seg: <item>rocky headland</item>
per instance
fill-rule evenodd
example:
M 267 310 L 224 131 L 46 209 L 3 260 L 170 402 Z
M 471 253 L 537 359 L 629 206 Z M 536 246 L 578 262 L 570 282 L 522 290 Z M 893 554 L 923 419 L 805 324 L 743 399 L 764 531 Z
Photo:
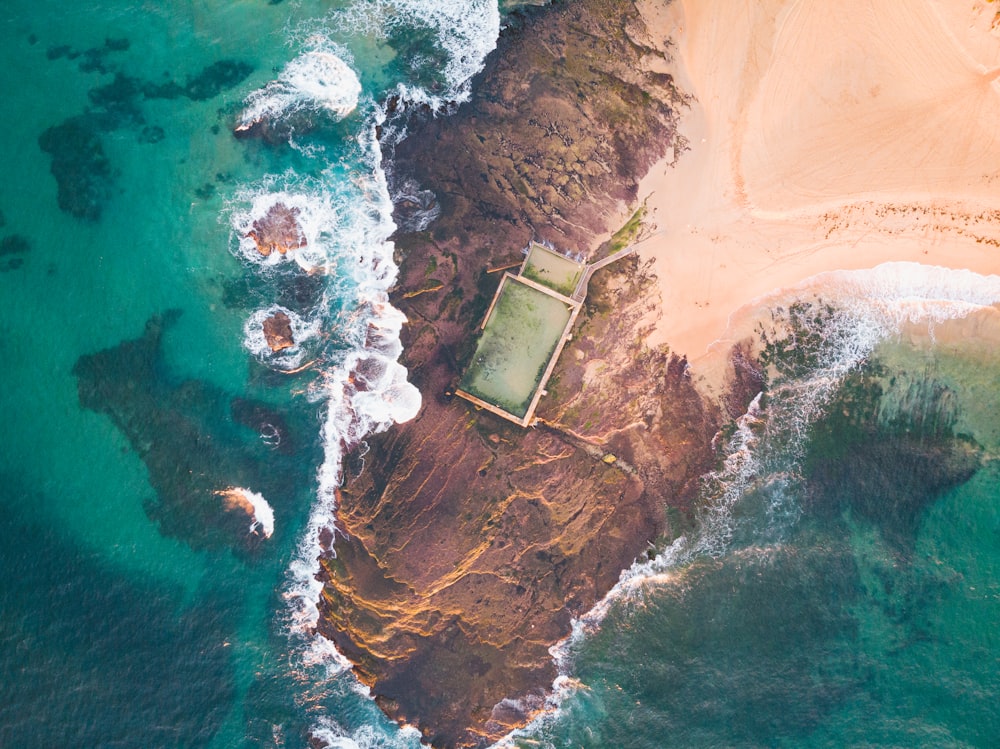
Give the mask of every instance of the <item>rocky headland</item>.
M 596 259 L 614 246 L 605 240 L 638 208 L 638 179 L 676 143 L 676 124 L 685 100 L 666 71 L 669 41 L 655 37 L 632 0 L 580 0 L 527 11 L 513 17 L 475 84 L 473 98 L 450 117 L 413 116 L 391 162 L 393 180 L 434 192 L 441 216 L 425 230 L 396 236 L 401 271 L 393 302 L 408 315 L 403 361 L 425 401 L 419 417 L 368 441 L 369 451 L 349 457 L 340 500 L 341 535 L 327 540 L 320 628 L 351 661 L 389 716 L 418 726 L 434 747 L 485 746 L 538 712 L 556 673 L 548 648 L 569 634 L 571 619 L 589 610 L 657 539 L 674 536 L 689 522 L 701 475 L 716 463 L 713 439 L 730 415 L 741 412 L 760 384 L 753 367 L 738 356 L 729 399 L 708 400 L 695 390 L 684 357 L 644 343 L 660 305 L 656 280 L 635 257 L 625 258 L 594 275 L 585 309 L 537 411 L 538 423 L 526 431 L 450 396 L 473 351 L 476 329 L 501 276 L 492 270 L 518 262 L 529 239 L 540 239 Z M 407 226 L 408 200 L 398 220 Z

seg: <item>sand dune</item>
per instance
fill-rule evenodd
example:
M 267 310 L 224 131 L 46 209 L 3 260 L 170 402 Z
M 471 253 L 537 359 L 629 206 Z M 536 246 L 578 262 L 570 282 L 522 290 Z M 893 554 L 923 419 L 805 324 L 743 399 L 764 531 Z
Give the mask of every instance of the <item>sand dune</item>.
M 650 342 L 668 344 L 697 363 L 716 340 L 725 339 L 732 314 L 826 270 L 869 268 L 886 261 L 907 260 L 991 274 L 1000 272 L 1000 24 L 995 5 L 985 0 L 847 0 L 836 4 L 807 0 L 705 3 L 698 0 L 677 0 L 664 9 L 650 4 L 645 14 L 651 27 L 677 41 L 673 73 L 695 99 L 680 128 L 691 145 L 673 167 L 658 163 L 643 182 L 639 197 L 647 198 L 655 235 L 640 246 L 642 254 L 653 259 L 661 284 L 664 310 Z

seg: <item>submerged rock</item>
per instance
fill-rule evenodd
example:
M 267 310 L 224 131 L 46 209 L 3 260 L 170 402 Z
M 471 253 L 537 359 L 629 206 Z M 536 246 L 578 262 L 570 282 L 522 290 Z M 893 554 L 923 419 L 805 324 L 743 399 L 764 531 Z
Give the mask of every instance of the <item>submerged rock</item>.
M 22 255 L 30 251 L 31 247 L 31 243 L 29 239 L 19 234 L 13 234 L 4 237 L 0 242 L 0 272 L 6 272 L 18 269 L 23 266 L 24 262 Z M 12 255 L 14 257 L 4 257 Z
M 16 255 L 27 253 L 31 250 L 31 243 L 28 238 L 18 234 L 11 234 L 0 239 L 0 257 L 13 254 Z
M 95 117 L 80 115 L 69 119 L 44 131 L 38 140 L 40 148 L 51 156 L 51 172 L 56 179 L 58 190 L 58 204 L 60 209 L 79 219 L 94 221 L 99 220 L 105 201 L 110 197 L 112 178 L 111 165 L 104 151 Z
M 876 526 L 885 541 L 898 553 L 908 556 L 915 543 L 920 521 L 926 509 L 946 493 L 968 481 L 983 464 L 982 448 L 969 437 L 955 432 L 958 415 L 956 394 L 926 371 L 914 376 L 896 372 L 889 378 L 876 359 L 846 378 L 825 416 L 813 426 L 806 463 L 809 492 L 807 506 L 819 515 L 836 518 L 847 512 Z
M 200 101 L 215 97 L 220 93 L 237 85 L 247 78 L 255 70 L 251 64 L 238 60 L 224 59 L 208 65 L 197 74 L 188 78 L 183 89 L 184 95 L 193 100 Z
M 279 508 L 288 503 L 298 490 L 312 482 L 309 461 L 291 451 L 274 450 L 274 441 L 263 437 L 288 434 L 287 420 L 264 405 L 235 401 L 209 383 L 193 380 L 173 381 L 161 355 L 161 338 L 179 313 L 175 312 L 150 319 L 142 336 L 101 351 L 80 357 L 74 367 L 81 406 L 107 415 L 122 432 L 146 467 L 154 495 L 145 501 L 145 510 L 164 535 L 174 536 L 199 549 L 233 548 L 242 553 L 252 550 L 275 525 L 265 496 Z M 259 494 L 240 489 L 242 499 L 224 489 L 250 486 Z M 259 434 L 236 428 L 237 424 L 252 424 Z M 248 507 L 253 509 L 253 521 L 248 520 Z M 284 440 L 289 447 L 295 440 Z

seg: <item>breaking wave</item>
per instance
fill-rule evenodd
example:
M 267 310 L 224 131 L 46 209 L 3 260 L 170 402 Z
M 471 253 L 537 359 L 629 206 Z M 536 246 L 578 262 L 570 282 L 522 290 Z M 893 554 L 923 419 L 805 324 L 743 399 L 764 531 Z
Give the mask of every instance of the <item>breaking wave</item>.
M 391 738 L 369 725 L 362 726 L 354 732 L 350 732 L 331 719 L 326 717 L 320 719 L 310 732 L 313 738 L 329 749 L 403 749 L 420 746 L 420 733 L 414 727 L 405 727 L 396 736 Z
M 562 703 L 585 686 L 572 677 L 575 657 L 588 638 L 598 631 L 612 606 L 639 603 L 652 586 L 670 583 L 680 569 L 698 557 L 723 555 L 738 549 L 782 543 L 801 516 L 796 490 L 809 427 L 819 418 L 847 375 L 866 362 L 878 344 L 899 335 L 907 325 L 923 325 L 932 333 L 937 323 L 966 316 L 985 307 L 1000 304 L 1000 276 L 982 276 L 970 271 L 896 262 L 861 271 L 837 271 L 821 274 L 786 292 L 761 302 L 761 307 L 782 311 L 777 315 L 778 335 L 783 324 L 795 326 L 797 351 L 810 362 L 804 372 L 772 378 L 765 405 L 762 395 L 754 399 L 724 446 L 721 468 L 703 477 L 697 531 L 677 539 L 651 559 L 638 562 L 623 572 L 614 588 L 586 614 L 573 622 L 571 635 L 550 650 L 559 672 L 547 710 L 527 728 L 513 732 L 495 746 L 513 747 L 518 739 L 537 735 L 560 717 Z M 809 313 L 795 319 L 795 302 L 813 303 Z
M 310 47 L 286 66 L 277 79 L 249 95 L 237 123 L 237 131 L 245 130 L 265 120 L 277 120 L 302 110 L 325 112 L 336 120 L 343 119 L 357 108 L 362 89 L 358 76 L 347 61 L 351 59 L 346 50 L 318 34 L 309 40 Z
M 275 526 L 274 510 L 261 494 L 245 489 L 239 489 L 253 508 L 253 520 L 250 527 L 251 533 L 259 532 L 266 538 L 270 538 L 273 534 Z
M 454 101 L 465 101 L 469 95 L 471 78 L 482 69 L 486 56 L 495 48 L 500 29 L 500 14 L 496 0 L 374 0 L 364 3 L 356 3 L 331 15 L 329 25 L 349 29 L 354 33 L 385 42 L 394 32 L 424 29 L 431 32 L 437 46 L 436 53 L 443 53 L 443 66 L 437 59 L 437 55 L 413 55 L 410 73 L 416 80 L 418 86 L 428 86 L 426 79 L 428 71 L 444 77 L 443 87 L 432 94 Z M 410 81 L 404 81 L 398 91 L 404 96 L 418 92 Z

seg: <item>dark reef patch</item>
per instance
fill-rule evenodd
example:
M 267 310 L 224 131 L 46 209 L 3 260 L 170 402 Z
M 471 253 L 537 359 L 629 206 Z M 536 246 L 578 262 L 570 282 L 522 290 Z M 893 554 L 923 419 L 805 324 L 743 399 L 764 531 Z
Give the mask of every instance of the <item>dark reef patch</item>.
M 293 454 L 296 450 L 292 432 L 287 419 L 281 412 L 263 402 L 241 398 L 233 398 L 229 407 L 234 421 L 254 431 L 260 439 L 273 449 L 287 455 Z
M 251 550 L 260 540 L 248 534 L 248 516 L 237 510 L 226 510 L 216 492 L 236 485 L 261 493 L 274 507 L 278 522 L 290 511 L 299 491 L 309 483 L 312 458 L 301 449 L 307 441 L 291 437 L 296 430 L 308 429 L 299 416 L 284 415 L 262 403 L 229 406 L 233 398 L 207 382 L 196 380 L 175 381 L 170 375 L 161 354 L 161 338 L 180 313 L 175 311 L 149 321 L 142 336 L 97 353 L 81 356 L 74 367 L 81 406 L 108 415 L 123 433 L 146 466 L 155 496 L 146 500 L 145 509 L 164 534 L 177 537 L 197 548 L 220 548 L 234 546 L 243 551 Z
M 94 118 L 83 114 L 68 119 L 59 125 L 53 126 L 44 131 L 38 140 L 40 148 L 51 156 L 50 170 L 56 180 L 58 188 L 58 202 L 60 209 L 79 219 L 94 221 L 99 219 L 105 202 L 110 194 L 113 176 L 110 163 L 105 153 Z
M 31 243 L 29 239 L 21 235 L 13 234 L 4 237 L 0 242 L 0 257 L 13 254 L 20 254 L 27 253 L 31 248 Z
M 51 61 L 52 61 L 66 57 L 70 59 L 73 59 L 79 56 L 79 52 L 74 52 L 69 45 L 52 45 L 46 51 L 46 58 Z
M 140 132 L 138 139 L 139 142 L 143 144 L 153 144 L 161 142 L 165 137 L 165 132 L 162 127 L 154 125 L 150 126 L 146 125 Z
M 297 273 L 289 277 L 282 277 L 277 283 L 245 275 L 225 281 L 223 291 L 223 303 L 228 309 L 254 309 L 263 305 L 276 304 L 305 315 L 316 306 L 322 298 L 326 281 L 320 274 L 312 275 Z
M 218 61 L 207 66 L 198 74 L 188 79 L 184 91 L 185 95 L 192 100 L 201 101 L 217 96 L 218 94 L 239 84 L 253 72 L 253 66 L 245 62 L 227 59 Z
M 103 46 L 89 48 L 83 51 L 77 50 L 66 44 L 50 46 L 46 51 L 46 58 L 51 61 L 65 58 L 69 60 L 80 60 L 78 67 L 81 72 L 105 74 L 113 71 L 114 67 L 108 60 L 109 54 L 127 51 L 130 47 L 130 41 L 126 38 L 106 38 Z
M 30 251 L 31 247 L 30 240 L 23 236 L 17 234 L 13 234 L 4 237 L 0 242 L 0 272 L 8 272 L 22 267 L 25 261 L 22 255 Z
M 854 515 L 874 524 L 890 546 L 903 553 L 911 550 L 923 511 L 946 492 L 968 481 L 981 465 L 981 448 L 971 438 L 956 434 L 957 396 L 926 372 L 913 379 L 887 379 L 885 371 L 876 360 L 848 376 L 825 414 L 811 429 L 806 464 L 809 487 L 809 507 L 815 512 L 834 517 L 849 509 Z M 903 405 L 893 406 L 893 415 L 887 416 L 886 396 L 890 393 Z
M 187 78 L 186 82 L 183 86 L 170 78 L 164 82 L 160 83 L 133 78 L 137 90 L 149 99 L 173 99 L 184 97 L 196 101 L 203 101 L 214 97 L 240 83 L 254 71 L 253 65 L 242 61 L 224 59 L 210 64 L 194 75 Z
M 144 120 L 137 100 L 141 90 L 138 79 L 117 72 L 111 82 L 91 89 L 88 93 L 88 99 L 100 115 L 104 129 L 110 130 L 129 125 L 142 124 Z
M 213 197 L 216 192 L 216 188 L 214 184 L 210 182 L 207 182 L 195 189 L 195 196 L 202 200 L 207 200 Z
M 214 62 L 190 77 L 181 86 L 167 74 L 165 82 L 147 81 L 120 71 L 106 61 L 109 53 L 126 51 L 130 45 L 129 40 L 108 38 L 103 46 L 77 52 L 67 45 L 52 46 L 47 50 L 49 60 L 83 57 L 80 67 L 83 71 L 114 75 L 112 79 L 88 90 L 89 106 L 84 112 L 46 130 L 39 138 L 39 146 L 52 157 L 51 171 L 57 182 L 60 208 L 76 218 L 95 221 L 100 218 L 104 204 L 110 195 L 113 171 L 103 149 L 100 135 L 127 127 L 140 128 L 136 138 L 142 144 L 154 144 L 164 140 L 165 132 L 161 126 L 147 124 L 141 104 L 144 99 L 172 99 L 183 97 L 197 101 L 207 100 L 243 81 L 255 69 L 248 62 L 226 59 Z

